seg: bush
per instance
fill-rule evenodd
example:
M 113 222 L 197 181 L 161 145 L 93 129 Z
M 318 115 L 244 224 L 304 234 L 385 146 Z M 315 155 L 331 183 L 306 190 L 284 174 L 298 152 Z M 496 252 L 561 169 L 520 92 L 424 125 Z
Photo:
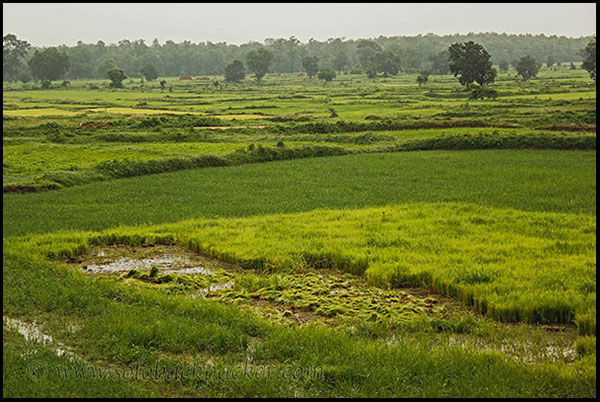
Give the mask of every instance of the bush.
M 498 95 L 498 92 L 494 89 L 488 87 L 482 86 L 475 84 L 475 83 L 471 85 L 472 91 L 470 95 L 471 100 L 472 99 L 485 99 L 483 98 L 492 99 L 496 99 Z

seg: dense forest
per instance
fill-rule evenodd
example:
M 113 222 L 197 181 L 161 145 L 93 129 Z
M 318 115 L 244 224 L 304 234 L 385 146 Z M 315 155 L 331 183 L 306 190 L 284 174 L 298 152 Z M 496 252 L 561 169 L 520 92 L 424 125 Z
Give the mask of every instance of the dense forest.
M 121 68 L 130 77 L 140 77 L 142 68 L 149 65 L 154 66 L 160 76 L 201 75 L 221 75 L 228 64 L 235 60 L 245 61 L 246 52 L 263 47 L 268 48 L 274 55 L 271 73 L 286 73 L 303 71 L 302 61 L 305 56 L 316 56 L 320 67 L 330 67 L 338 71 L 348 71 L 360 65 L 360 44 L 366 41 L 375 42 L 386 51 L 390 51 L 399 57 L 401 71 L 406 72 L 428 71 L 434 73 L 447 73 L 448 46 L 457 42 L 475 41 L 483 46 L 489 53 L 494 64 L 505 62 L 513 64 L 521 57 L 529 55 L 542 64 L 551 59 L 555 62 L 577 62 L 582 60 L 581 52 L 592 37 L 570 38 L 566 37 L 524 34 L 470 33 L 466 35 L 459 34 L 442 36 L 431 34 L 412 36 L 379 37 L 371 39 L 347 40 L 343 38 L 331 38 L 326 41 L 309 40 L 306 44 L 293 37 L 275 39 L 267 38 L 264 43 L 252 42 L 239 45 L 207 42 L 194 43 L 188 40 L 178 43 L 168 40 L 162 44 L 156 38 L 150 45 L 141 39 L 132 41 L 124 39 L 115 44 L 107 44 L 100 40 L 93 45 L 78 41 L 75 46 L 58 46 L 68 55 L 69 67 L 65 75 L 66 79 L 87 78 L 106 78 L 106 71 L 115 67 Z M 27 59 L 31 58 L 37 48 L 30 47 L 22 67 L 27 68 Z M 10 79 L 3 73 L 3 79 Z

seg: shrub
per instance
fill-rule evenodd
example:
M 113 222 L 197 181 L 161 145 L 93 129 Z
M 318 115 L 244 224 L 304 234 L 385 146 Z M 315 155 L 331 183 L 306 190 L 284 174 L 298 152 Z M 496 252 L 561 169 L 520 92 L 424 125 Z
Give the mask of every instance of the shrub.
M 476 84 L 471 84 L 472 91 L 469 98 L 474 99 L 482 99 L 486 98 L 491 99 L 496 99 L 498 95 L 498 92 L 494 89 L 487 87 L 483 86 L 483 87 Z

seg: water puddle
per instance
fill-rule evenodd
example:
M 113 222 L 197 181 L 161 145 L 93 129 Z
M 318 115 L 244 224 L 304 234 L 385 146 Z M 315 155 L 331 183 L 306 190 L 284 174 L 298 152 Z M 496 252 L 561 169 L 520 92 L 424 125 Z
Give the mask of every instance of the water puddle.
M 544 362 L 554 363 L 559 362 L 572 363 L 576 360 L 575 342 L 574 338 L 552 337 L 535 341 L 514 338 L 510 336 L 506 339 L 493 341 L 489 339 L 485 339 L 474 336 L 464 334 L 462 335 L 450 335 L 447 337 L 440 335 L 438 339 L 432 339 L 431 347 L 450 345 L 457 345 L 462 347 L 480 351 L 484 351 L 501 352 L 506 355 L 510 356 L 522 363 L 529 364 Z M 390 337 L 386 338 L 384 342 L 389 346 L 396 346 L 411 342 L 411 338 L 407 336 L 403 337 L 399 335 L 394 334 Z
M 112 274 L 128 272 L 133 269 L 140 271 L 149 271 L 155 266 L 161 274 L 170 274 L 208 275 L 216 273 L 220 269 L 232 270 L 228 264 L 201 256 L 182 248 L 170 245 L 153 245 L 138 247 L 116 246 L 95 247 L 87 254 L 76 261 L 85 272 L 92 274 Z
M 471 346 L 479 350 L 498 351 L 516 358 L 523 363 L 533 363 L 544 360 L 546 361 L 557 362 L 561 361 L 569 363 L 573 363 L 575 359 L 576 355 L 574 342 L 569 343 L 551 344 L 540 344 L 529 341 L 513 340 L 507 340 L 503 341 L 499 344 L 491 344 L 482 340 L 469 340 L 464 338 L 454 337 L 451 336 L 448 340 L 449 344 L 453 344 L 463 346 Z
M 142 271 L 151 269 L 154 265 L 163 273 L 194 274 L 206 275 L 214 273 L 215 271 L 198 264 L 185 256 L 163 255 L 163 256 L 152 258 L 137 259 L 126 257 L 121 258 L 115 261 L 102 264 L 88 264 L 83 266 L 84 269 L 93 273 L 112 273 L 128 271 L 134 269 Z
M 36 343 L 40 343 L 45 346 L 52 345 L 56 346 L 53 348 L 58 356 L 68 355 L 71 356 L 71 361 L 74 354 L 68 350 L 65 346 L 58 342 L 54 342 L 53 338 L 49 335 L 42 333 L 35 321 L 29 323 L 16 319 L 10 318 L 6 316 L 3 316 L 3 324 L 9 331 L 16 331 L 25 338 L 26 341 L 30 341 Z
M 189 296 L 193 298 L 201 297 L 201 298 L 205 297 L 211 292 L 212 292 L 233 287 L 235 283 L 234 281 L 229 281 L 221 284 L 213 285 L 203 289 L 201 289 L 196 293 Z

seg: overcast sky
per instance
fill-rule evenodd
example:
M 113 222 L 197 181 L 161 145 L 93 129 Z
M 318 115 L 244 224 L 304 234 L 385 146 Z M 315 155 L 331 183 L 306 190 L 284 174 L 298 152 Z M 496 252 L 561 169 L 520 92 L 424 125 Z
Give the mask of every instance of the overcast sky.
M 499 4 L 445 3 L 403 4 L 381 3 L 221 3 L 213 4 L 161 3 L 53 3 L 3 3 L 3 34 L 12 33 L 36 46 L 75 45 L 78 40 L 88 43 L 95 43 L 99 40 L 109 43 L 115 43 L 122 39 L 144 39 L 149 44 L 155 37 L 162 43 L 169 39 L 175 41 L 245 43 L 251 41 L 263 42 L 265 38 L 274 38 L 296 36 L 301 42 L 307 42 L 311 37 L 321 41 L 335 36 L 350 39 L 403 35 L 467 33 L 471 32 L 526 33 L 577 37 L 595 34 L 596 16 L 596 3 Z

